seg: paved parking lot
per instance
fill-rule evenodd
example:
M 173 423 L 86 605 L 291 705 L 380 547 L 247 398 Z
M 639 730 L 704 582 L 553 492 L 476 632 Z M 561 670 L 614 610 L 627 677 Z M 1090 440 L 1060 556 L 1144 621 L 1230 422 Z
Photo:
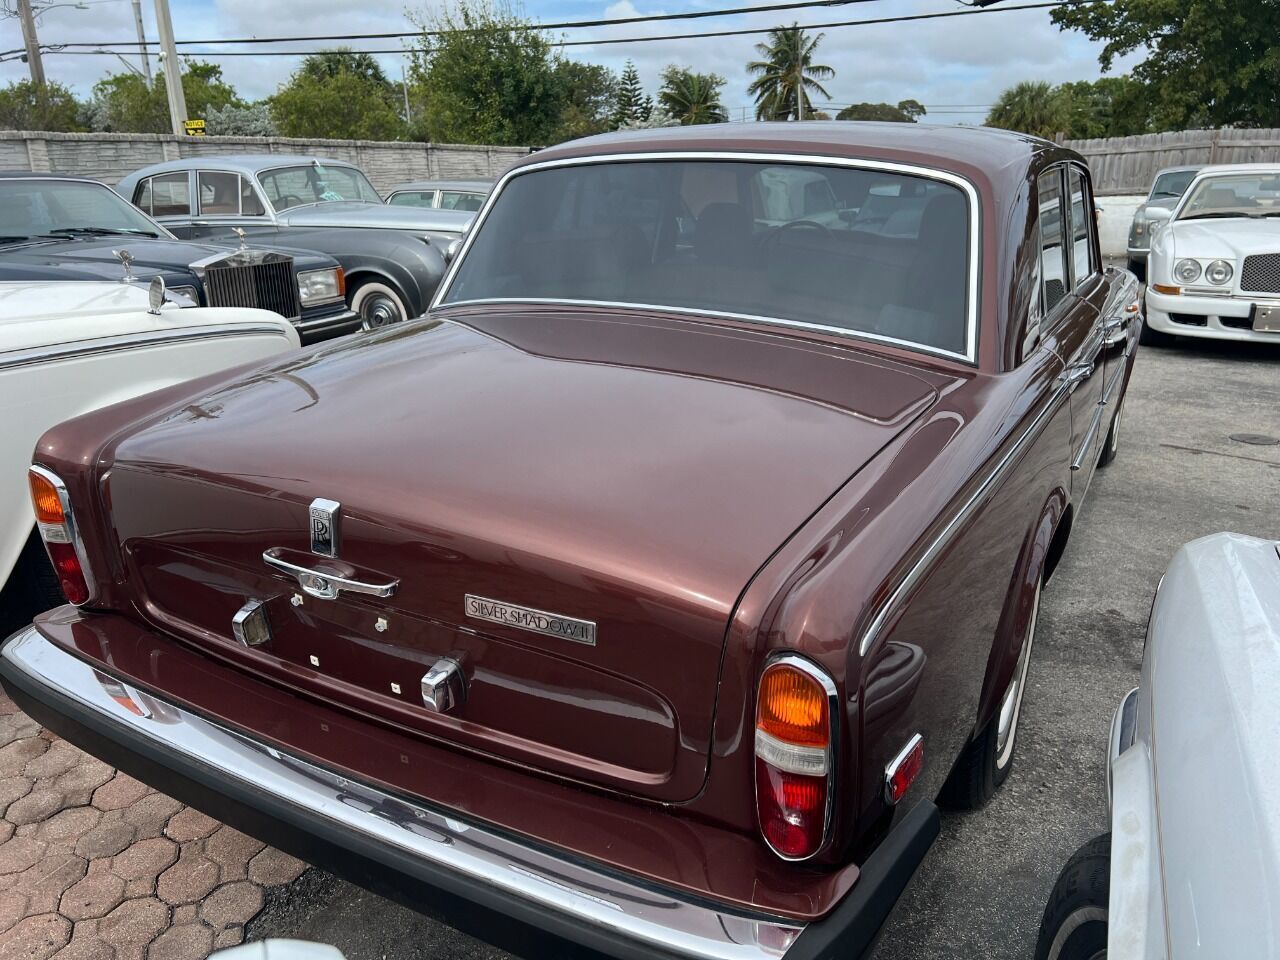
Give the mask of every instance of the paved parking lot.
M 885 932 L 878 954 L 881 960 L 1030 957 L 1041 910 L 1058 869 L 1076 846 L 1105 828 L 1104 742 L 1112 708 L 1136 680 L 1152 591 L 1173 550 L 1185 540 L 1226 529 L 1280 539 L 1280 446 L 1250 446 L 1228 439 L 1233 432 L 1280 436 L 1280 350 L 1192 344 L 1169 350 L 1144 349 L 1129 390 L 1120 458 L 1097 476 L 1066 555 L 1044 598 L 1015 770 L 995 800 L 981 812 L 945 815 L 942 835 Z M 135 784 L 45 735 L 18 713 L 0 720 L 0 960 L 197 957 L 213 944 L 269 936 L 300 936 L 335 943 L 353 960 L 466 960 L 504 955 L 418 915 L 312 869 L 294 881 L 302 865 Z

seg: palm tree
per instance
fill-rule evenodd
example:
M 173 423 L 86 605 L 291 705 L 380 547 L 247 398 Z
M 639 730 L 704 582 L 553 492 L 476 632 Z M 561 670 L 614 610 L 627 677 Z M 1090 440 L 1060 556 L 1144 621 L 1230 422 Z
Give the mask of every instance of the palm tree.
M 1022 132 L 1048 139 L 1067 129 L 1069 122 L 1069 104 L 1060 91 L 1045 81 L 1022 81 L 1002 92 L 988 114 L 984 125 Z
M 830 95 L 819 81 L 832 79 L 835 71 L 829 66 L 813 63 L 814 53 L 826 34 L 811 37 L 795 23 L 790 27 L 781 27 L 770 30 L 768 42 L 756 44 L 756 50 L 761 59 L 747 64 L 747 72 L 755 77 L 747 91 L 755 96 L 757 120 L 779 120 L 813 118 L 815 111 L 809 99 L 809 92 L 815 92 L 828 99 Z
M 713 74 L 705 75 L 671 65 L 662 74 L 663 85 L 658 94 L 658 101 L 663 110 L 678 122 L 685 125 L 727 122 L 727 112 L 719 100 L 719 91 L 725 79 Z

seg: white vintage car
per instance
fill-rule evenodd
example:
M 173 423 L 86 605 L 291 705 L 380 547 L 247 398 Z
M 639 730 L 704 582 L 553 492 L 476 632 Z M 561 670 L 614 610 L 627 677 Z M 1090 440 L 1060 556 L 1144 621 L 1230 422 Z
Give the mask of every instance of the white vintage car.
M 1174 335 L 1229 340 L 1280 343 L 1280 164 L 1244 164 L 1203 167 L 1175 208 L 1169 222 L 1154 233 L 1148 265 L 1144 343 L 1168 342 Z
M 1149 624 L 1140 684 L 1123 699 L 1112 720 L 1107 774 L 1111 831 L 1087 843 L 1068 862 L 1051 894 L 1040 931 L 1035 960 L 1166 960 L 1170 958 L 1274 958 L 1280 955 L 1280 732 L 1280 543 L 1224 532 L 1186 544 L 1174 557 L 1158 589 Z
M 158 277 L 150 288 L 127 282 L 47 281 L 0 282 L 0 585 L 0 621 L 10 630 L 43 609 L 62 603 L 56 578 L 34 528 L 27 476 L 35 443 L 48 428 L 64 420 L 171 385 L 297 348 L 299 341 L 294 325 L 274 312 L 244 308 L 181 308 L 166 295 Z

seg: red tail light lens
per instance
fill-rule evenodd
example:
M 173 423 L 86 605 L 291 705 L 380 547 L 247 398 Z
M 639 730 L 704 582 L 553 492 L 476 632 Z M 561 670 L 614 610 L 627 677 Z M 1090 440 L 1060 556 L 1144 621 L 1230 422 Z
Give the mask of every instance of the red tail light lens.
M 798 657 L 784 657 L 767 667 L 761 678 L 757 702 L 755 741 L 755 774 L 758 817 L 762 834 L 771 848 L 782 857 L 792 860 L 805 859 L 820 851 L 828 832 L 833 769 L 834 730 L 831 704 L 835 694 L 834 684 L 820 669 Z
M 73 604 L 80 605 L 90 600 L 89 578 L 65 485 L 54 473 L 38 466 L 31 466 L 29 473 L 29 484 L 39 531 L 64 596 Z

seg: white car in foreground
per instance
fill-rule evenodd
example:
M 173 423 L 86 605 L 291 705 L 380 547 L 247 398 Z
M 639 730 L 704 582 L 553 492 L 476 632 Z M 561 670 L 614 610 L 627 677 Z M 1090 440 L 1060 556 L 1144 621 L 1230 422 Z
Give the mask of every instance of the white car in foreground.
M 1112 720 L 1108 764 L 1110 831 L 1080 848 L 1063 870 L 1045 909 L 1035 960 L 1166 960 L 1170 958 L 1273 958 L 1280 955 L 1280 699 L 1280 544 L 1225 532 L 1186 544 L 1174 557 L 1158 589 L 1149 625 L 1139 686 L 1125 697 Z
M 1165 226 L 1158 229 L 1152 239 L 1147 278 L 1145 343 L 1167 342 L 1172 335 L 1244 341 L 1280 343 L 1280 164 L 1244 164 L 1206 167 L 1199 172 Z
M 181 308 L 164 295 L 162 280 L 155 280 L 151 289 L 126 282 L 0 282 L 0 586 L 0 617 L 6 629 L 17 626 L 41 610 L 62 603 L 57 580 L 34 528 L 27 476 L 36 442 L 47 429 L 61 421 L 149 392 L 297 348 L 299 341 L 294 325 L 274 312 L 244 308 Z

